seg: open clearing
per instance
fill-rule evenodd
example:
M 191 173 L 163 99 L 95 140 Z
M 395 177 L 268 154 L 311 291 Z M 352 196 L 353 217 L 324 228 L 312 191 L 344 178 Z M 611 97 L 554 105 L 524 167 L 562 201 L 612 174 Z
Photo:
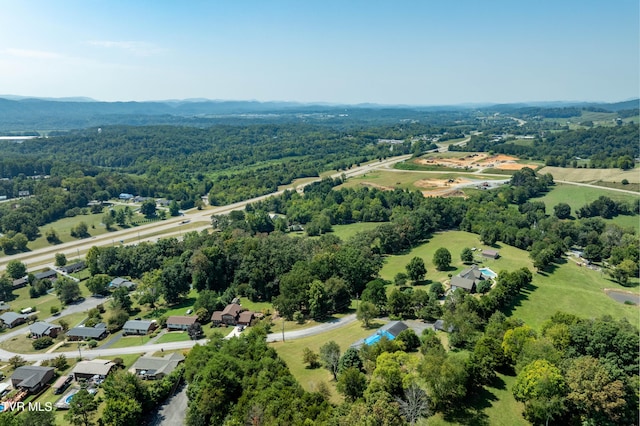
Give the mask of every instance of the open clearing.
M 529 167 L 535 169 L 539 165 L 533 164 L 521 163 L 518 157 L 511 156 L 502 154 L 492 155 L 485 153 L 455 153 L 465 155 L 450 155 L 453 153 L 445 153 L 447 154 L 428 155 L 416 160 L 416 163 L 424 165 L 437 166 L 466 169 L 481 169 L 490 168 L 502 170 L 519 170 L 525 167 Z
M 618 168 L 612 169 L 567 168 L 556 167 L 544 167 L 538 172 L 544 174 L 549 173 L 557 180 L 576 182 L 620 182 L 625 178 L 631 183 L 640 183 L 640 170 L 636 168 L 631 170 L 624 171 Z

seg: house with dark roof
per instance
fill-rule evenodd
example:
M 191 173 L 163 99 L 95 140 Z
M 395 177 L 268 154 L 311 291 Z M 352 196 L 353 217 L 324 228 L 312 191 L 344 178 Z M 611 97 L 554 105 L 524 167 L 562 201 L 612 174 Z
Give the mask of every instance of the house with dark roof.
M 52 281 L 56 279 L 57 279 L 57 273 L 56 271 L 52 269 L 48 269 L 48 270 L 34 274 L 35 279 L 38 280 L 42 280 L 47 279 Z
M 358 348 L 364 345 L 372 345 L 376 343 L 383 338 L 390 340 L 394 340 L 401 332 L 409 328 L 404 322 L 400 321 L 391 321 L 378 329 L 375 333 L 364 339 L 361 339 L 352 344 L 351 347 Z
M 67 339 L 72 341 L 85 340 L 102 340 L 108 335 L 108 331 L 103 322 L 93 327 L 75 327 L 67 331 L 66 335 Z
M 232 303 L 227 305 L 223 311 L 215 311 L 212 316 L 212 321 L 214 325 L 224 324 L 229 325 L 249 325 L 251 321 L 255 315 L 253 312 L 245 314 L 242 318 L 242 324 L 240 324 L 241 314 L 244 312 L 250 312 L 245 310 L 237 303 Z
M 61 272 L 68 274 L 74 273 L 82 270 L 86 269 L 86 264 L 84 261 L 80 261 L 72 264 L 63 266 L 59 268 Z
M 457 275 L 452 277 L 450 281 L 450 285 L 452 292 L 459 288 L 461 288 L 470 293 L 476 293 L 476 287 L 479 282 L 480 281 L 485 279 L 482 273 L 479 269 L 477 265 L 473 265 L 473 266 L 464 270 Z
M 168 330 L 186 330 L 197 321 L 198 318 L 195 316 L 171 316 L 167 318 L 166 326 Z
M 15 370 L 11 377 L 11 382 L 13 387 L 23 389 L 30 393 L 38 393 L 54 376 L 54 368 L 50 367 L 32 366 L 21 366 Z
M 254 312 L 250 311 L 244 311 L 239 314 L 237 322 L 237 325 L 248 326 L 250 326 L 255 316 Z
M 4 313 L 0 315 L 0 320 L 6 328 L 12 328 L 24 323 L 28 321 L 29 315 L 25 314 L 17 314 L 19 313 L 9 311 Z
M 109 287 L 113 289 L 120 287 L 125 287 L 130 290 L 134 288 L 135 288 L 136 284 L 124 278 L 118 277 L 116 278 L 115 278 L 109 283 Z
M 157 323 L 155 321 L 141 320 L 128 320 L 123 327 L 123 335 L 145 335 L 151 332 L 157 327 Z
M 13 289 L 16 289 L 24 287 L 28 284 L 28 276 L 26 276 L 21 278 L 13 280 L 12 285 Z
M 62 331 L 62 327 L 58 325 L 40 321 L 38 321 L 31 325 L 29 329 L 31 336 L 35 338 L 40 338 L 46 336 L 54 338 Z
M 138 359 L 131 368 L 130 372 L 135 374 L 145 379 L 152 380 L 162 379 L 164 376 L 168 375 L 176 369 L 178 365 L 184 361 L 184 356 L 179 353 L 174 353 L 163 356 L 165 357 L 151 357 L 143 356 Z
M 54 389 L 54 394 L 59 394 L 63 392 L 69 385 L 72 381 L 73 377 L 70 375 L 61 375 L 52 386 L 53 391 Z
M 76 364 L 71 373 L 76 381 L 83 379 L 87 380 L 96 377 L 103 380 L 112 370 L 116 364 L 108 360 L 100 359 L 96 359 L 85 361 L 81 361 Z
M 4 312 L 12 310 L 9 304 L 2 301 L 1 303 L 0 301 L 0 312 Z

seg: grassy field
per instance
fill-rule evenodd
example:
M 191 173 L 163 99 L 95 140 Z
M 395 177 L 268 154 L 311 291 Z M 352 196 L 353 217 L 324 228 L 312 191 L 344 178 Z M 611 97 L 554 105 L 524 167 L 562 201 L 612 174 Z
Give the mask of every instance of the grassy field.
M 181 331 L 174 332 L 169 332 L 161 336 L 154 343 L 163 343 L 178 342 L 187 341 L 191 339 L 187 332 Z
M 353 236 L 359 232 L 366 231 L 374 229 L 380 225 L 380 223 L 368 222 L 359 222 L 354 224 L 344 225 L 333 225 L 333 233 L 337 236 L 343 241 L 346 241 Z
M 620 182 L 625 178 L 631 183 L 640 183 L 640 174 L 638 168 L 630 170 L 624 171 L 618 168 L 608 169 L 573 168 L 551 167 L 544 167 L 539 172 L 544 174 L 549 173 L 553 176 L 555 180 L 559 180 L 575 182 L 595 182 L 599 181 L 608 182 Z
M 510 310 L 510 314 L 522 319 L 534 328 L 540 327 L 541 323 L 558 310 L 569 312 L 586 318 L 597 317 L 608 314 L 616 318 L 626 317 L 630 322 L 637 324 L 640 320 L 640 312 L 637 307 L 618 303 L 605 294 L 603 290 L 607 288 L 638 292 L 639 279 L 631 280 L 631 287 L 623 287 L 609 279 L 606 274 L 578 266 L 571 260 L 564 260 L 555 266 L 552 274 L 541 274 L 535 273 L 532 283 L 516 301 Z M 459 272 L 464 266 L 458 258 L 463 247 L 481 247 L 477 235 L 460 231 L 451 231 L 437 234 L 428 242 L 403 255 L 387 257 L 380 276 L 391 281 L 396 273 L 405 271 L 405 266 L 413 256 L 418 256 L 424 259 L 428 272 L 426 278 L 433 281 L 443 281 L 448 279 L 447 274 Z M 498 244 L 494 249 L 499 250 L 501 258 L 497 259 L 483 260 L 483 264 L 496 272 L 526 267 L 534 271 L 532 264 L 527 252 L 513 247 Z M 452 270 L 444 272 L 435 271 L 432 261 L 433 253 L 440 247 L 447 247 L 452 255 Z
M 606 196 L 616 201 L 624 201 L 631 202 L 632 200 L 640 198 L 640 194 L 636 196 L 619 192 L 596 188 L 579 186 L 566 184 L 556 184 L 554 188 L 542 197 L 534 200 L 546 203 L 546 210 L 547 214 L 553 214 L 553 207 L 561 202 L 567 203 L 571 206 L 573 215 L 576 210 L 601 196 Z M 636 232 L 640 231 L 640 219 L 636 216 L 618 216 L 608 221 L 610 221 L 624 227 L 634 227 Z
M 123 348 L 137 346 L 147 344 L 151 338 L 150 335 L 140 335 L 136 336 L 124 336 L 119 340 L 110 346 L 108 348 Z
M 312 391 L 316 389 L 320 382 L 324 382 L 328 384 L 331 392 L 331 401 L 337 403 L 342 402 L 342 398 L 337 392 L 335 388 L 335 383 L 330 372 L 324 368 L 310 369 L 306 368 L 302 361 L 302 355 L 304 348 L 308 348 L 317 353 L 320 347 L 327 342 L 332 340 L 339 344 L 343 353 L 351 344 L 360 339 L 370 335 L 375 331 L 372 329 L 364 329 L 360 322 L 356 321 L 348 325 L 335 330 L 301 339 L 291 341 L 277 342 L 271 344 L 276 350 L 281 358 L 286 362 L 292 373 L 301 385 L 307 390 Z

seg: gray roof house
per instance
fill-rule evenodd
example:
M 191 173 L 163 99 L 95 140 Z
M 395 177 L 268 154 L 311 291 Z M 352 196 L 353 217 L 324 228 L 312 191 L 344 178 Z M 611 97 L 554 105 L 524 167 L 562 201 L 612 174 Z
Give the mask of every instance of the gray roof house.
M 108 333 L 108 331 L 102 323 L 97 325 L 94 327 L 75 327 L 67 331 L 66 335 L 68 340 L 88 340 L 93 339 L 100 340 L 106 337 Z M 101 327 L 97 326 L 102 325 Z
M 17 314 L 19 313 L 8 311 L 10 312 L 5 312 L 0 316 L 0 320 L 4 325 L 4 326 L 8 328 L 12 328 L 18 325 L 25 323 L 28 319 L 30 315 L 22 314 Z
M 128 320 L 123 327 L 123 335 L 146 335 L 158 326 L 155 321 L 141 320 Z
M 86 265 L 84 261 L 80 261 L 78 262 L 60 267 L 60 271 L 61 271 L 67 274 L 77 272 L 86 268 Z
M 404 322 L 400 321 L 391 321 L 378 329 L 375 333 L 365 339 L 361 339 L 352 344 L 351 347 L 358 348 L 364 345 L 372 345 L 376 343 L 384 337 L 389 340 L 393 340 L 403 331 L 409 328 Z
M 473 265 L 473 266 L 464 270 L 457 275 L 452 277 L 450 281 L 451 290 L 454 291 L 460 287 L 468 292 L 473 293 L 476 291 L 476 286 L 479 281 L 484 280 L 482 273 L 479 269 L 477 265 Z
M 178 353 L 173 353 L 163 356 L 165 357 L 149 357 L 143 356 L 138 359 L 131 368 L 130 371 L 146 379 L 156 380 L 160 379 L 174 371 L 179 364 L 185 360 L 184 356 Z
M 125 287 L 129 289 L 135 288 L 136 284 L 124 278 L 118 277 L 112 280 L 108 286 L 112 288 Z
M 48 270 L 34 274 L 35 279 L 37 280 L 41 280 L 46 279 L 53 280 L 57 278 L 57 273 L 56 271 L 52 269 L 48 269 Z
M 44 336 L 48 336 L 54 338 L 56 337 L 58 333 L 62 331 L 62 327 L 58 325 L 40 321 L 38 321 L 30 326 L 29 329 L 32 336 L 33 337 L 39 338 Z
M 76 364 L 71 373 L 76 381 L 83 379 L 90 379 L 97 376 L 103 380 L 108 375 L 115 366 L 115 363 L 108 360 L 100 359 L 95 359 L 87 361 L 81 361 Z
M 13 288 L 16 289 L 24 287 L 28 284 L 28 276 L 24 276 L 24 277 L 13 280 L 12 285 Z
M 26 390 L 30 393 L 36 393 L 42 389 L 54 376 L 54 368 L 50 367 L 32 366 L 23 366 L 17 368 L 11 376 L 11 381 L 14 388 L 20 388 Z

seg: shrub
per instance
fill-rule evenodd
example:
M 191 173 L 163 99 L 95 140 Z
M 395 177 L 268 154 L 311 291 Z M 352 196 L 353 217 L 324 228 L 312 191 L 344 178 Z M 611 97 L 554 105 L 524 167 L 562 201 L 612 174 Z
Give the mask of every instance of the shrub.
M 293 315 L 293 320 L 297 322 L 299 324 L 303 324 L 304 322 L 304 315 L 299 311 L 295 311 Z
M 478 292 L 483 294 L 488 292 L 490 290 L 491 286 L 491 281 L 487 280 L 482 280 L 484 281 L 480 281 L 477 286 L 477 290 Z
M 35 350 L 40 350 L 52 345 L 53 344 L 53 340 L 52 338 L 47 336 L 43 336 L 43 337 L 36 339 L 32 344 Z
M 59 312 L 59 308 L 56 306 L 51 306 L 50 311 L 51 314 L 54 315 L 58 313 Z
M 88 341 L 87 344 L 90 347 L 88 348 L 93 348 L 97 347 L 98 343 L 96 340 L 92 339 Z

